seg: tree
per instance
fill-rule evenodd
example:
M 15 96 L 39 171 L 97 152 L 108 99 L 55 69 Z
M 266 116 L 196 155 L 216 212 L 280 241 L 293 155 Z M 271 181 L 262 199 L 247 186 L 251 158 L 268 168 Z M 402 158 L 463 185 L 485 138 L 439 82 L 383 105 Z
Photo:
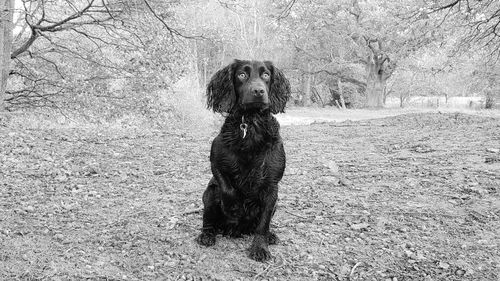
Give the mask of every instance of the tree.
M 7 80 L 10 70 L 10 56 L 12 39 L 13 19 L 14 0 L 0 0 L 1 5 L 0 8 L 0 50 L 1 54 L 0 61 L 0 112 L 3 111 L 4 105 L 4 97 L 6 89 L 7 84 Z
M 114 44 L 110 39 L 100 35 L 106 32 L 112 32 L 116 30 L 113 24 L 117 19 L 118 15 L 123 11 L 123 7 L 111 1 L 92 0 L 79 2 L 50 0 L 46 1 L 22 1 L 23 5 L 18 14 L 19 19 L 17 29 L 21 30 L 12 40 L 12 51 L 9 58 L 14 61 L 13 68 L 9 73 L 12 87 L 6 91 L 5 101 L 10 105 L 25 106 L 55 106 L 54 99 L 70 90 L 67 80 L 78 68 L 67 58 L 74 58 L 86 64 L 105 65 L 107 60 L 96 60 L 93 54 L 102 52 L 102 44 Z M 88 44 L 81 44 L 84 37 Z
M 455 29 L 461 29 L 463 32 L 457 42 L 457 50 L 468 52 L 471 48 L 476 49 L 488 50 L 487 57 L 495 61 L 500 60 L 500 2 L 493 0 L 438 0 L 425 5 L 413 13 L 413 17 L 419 19 L 424 19 L 433 18 L 437 26 L 441 26 L 445 22 L 451 22 Z
M 423 35 L 433 34 L 437 31 L 442 34 L 441 45 L 451 49 L 448 54 L 454 61 L 447 64 L 451 67 L 461 61 L 467 61 L 467 66 L 471 68 L 470 72 L 460 75 L 475 87 L 470 87 L 471 92 L 477 93 L 478 89 L 485 96 L 485 107 L 493 106 L 500 90 L 498 82 L 498 64 L 500 60 L 500 2 L 492 0 L 437 0 L 430 2 L 425 2 L 408 17 L 415 22 L 430 23 Z M 464 67 L 461 67 L 463 73 Z
M 25 107 L 45 107 L 83 110 L 89 106 L 100 104 L 96 99 L 105 100 L 106 112 L 110 112 L 109 107 L 122 105 L 125 97 L 136 98 L 127 94 L 138 94 L 136 84 L 143 84 L 139 91 L 147 91 L 169 81 L 165 77 L 165 59 L 170 61 L 177 57 L 164 50 L 172 46 L 179 46 L 178 42 L 163 42 L 181 34 L 166 23 L 173 16 L 167 12 L 175 4 L 156 1 L 136 0 L 132 1 L 112 0 L 97 0 L 79 1 L 39 0 L 37 1 L 24 1 L 16 12 L 18 16 L 15 35 L 12 39 L 12 51 L 9 55 L 12 67 L 9 77 L 9 85 L 3 98 L 9 110 Z M 151 83 L 144 85 L 144 75 L 157 75 L 149 79 Z M 151 7 L 157 9 L 163 13 L 157 13 Z M 182 57 L 182 51 L 177 54 Z M 155 71 L 148 71 L 155 67 Z
M 394 66 L 389 57 L 384 51 L 382 42 L 378 39 L 366 39 L 369 48 L 371 52 L 368 57 L 366 62 L 367 76 L 366 102 L 366 106 L 371 107 L 384 107 L 384 96 L 386 88 L 386 84 L 388 79 L 392 74 L 394 70 Z
M 333 1 L 316 0 L 308 2 L 292 1 L 293 7 L 288 7 L 288 16 L 281 21 L 290 25 L 290 44 L 295 46 L 295 69 L 303 77 L 308 79 L 301 79 L 306 94 L 309 78 L 312 74 L 312 87 L 320 86 L 326 84 L 329 89 L 336 93 L 340 92 L 338 81 L 344 86 L 350 88 L 350 91 L 345 91 L 348 99 L 354 100 L 354 106 L 367 106 L 374 107 L 383 105 L 386 81 L 390 78 L 396 67 L 396 61 L 406 55 L 407 50 L 403 47 L 407 40 L 404 30 L 393 11 L 404 5 L 399 2 L 395 3 L 387 1 L 375 0 L 359 1 L 355 0 Z M 326 91 L 327 96 L 331 91 Z
M 326 104 L 334 104 L 337 95 L 341 92 L 348 96 L 345 100 L 357 99 L 358 94 L 363 92 L 366 87 L 363 70 L 363 61 L 365 57 L 364 48 L 352 35 L 358 35 L 358 26 L 353 21 L 347 10 L 349 3 L 345 1 L 336 2 L 317 0 L 312 3 L 305 1 L 287 2 L 284 12 L 278 15 L 280 29 L 279 33 L 283 34 L 286 44 L 291 47 L 291 53 L 287 69 L 293 81 L 294 89 L 294 96 L 297 104 L 306 105 L 312 102 L 321 101 Z M 343 89 L 338 89 L 341 84 Z

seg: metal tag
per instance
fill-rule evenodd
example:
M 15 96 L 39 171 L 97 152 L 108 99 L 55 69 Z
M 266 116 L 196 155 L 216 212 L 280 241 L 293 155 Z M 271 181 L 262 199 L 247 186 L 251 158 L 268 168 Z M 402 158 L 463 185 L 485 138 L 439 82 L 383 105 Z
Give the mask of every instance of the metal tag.
M 242 123 L 241 125 L 240 123 L 240 129 L 243 133 L 243 137 L 242 138 L 244 139 L 246 137 L 248 125 L 246 123 Z

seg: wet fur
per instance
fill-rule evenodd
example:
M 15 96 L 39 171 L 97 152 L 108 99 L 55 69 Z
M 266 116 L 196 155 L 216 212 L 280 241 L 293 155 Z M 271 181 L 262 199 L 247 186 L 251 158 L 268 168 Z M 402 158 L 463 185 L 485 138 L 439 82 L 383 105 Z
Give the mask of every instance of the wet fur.
M 214 74 L 207 88 L 207 96 L 208 106 L 216 112 L 228 114 L 219 134 L 212 142 L 210 157 L 211 166 L 213 177 L 203 195 L 204 211 L 202 232 L 198 238 L 199 243 L 206 246 L 215 245 L 216 235 L 220 233 L 236 237 L 246 234 L 254 234 L 254 239 L 249 250 L 250 257 L 259 261 L 265 261 L 271 257 L 267 244 L 276 244 L 277 236 L 269 230 L 270 222 L 275 210 L 278 193 L 278 183 L 282 178 L 285 167 L 285 153 L 282 140 L 279 132 L 279 124 L 271 113 L 283 112 L 287 101 L 290 95 L 290 86 L 288 81 L 280 70 L 273 66 L 271 62 L 261 62 L 271 71 L 271 79 L 269 83 L 269 105 L 265 107 L 246 109 L 238 102 L 242 93 L 235 92 L 234 81 L 234 71 L 248 61 L 236 61 Z M 243 139 L 241 129 L 242 117 L 248 125 L 247 135 Z

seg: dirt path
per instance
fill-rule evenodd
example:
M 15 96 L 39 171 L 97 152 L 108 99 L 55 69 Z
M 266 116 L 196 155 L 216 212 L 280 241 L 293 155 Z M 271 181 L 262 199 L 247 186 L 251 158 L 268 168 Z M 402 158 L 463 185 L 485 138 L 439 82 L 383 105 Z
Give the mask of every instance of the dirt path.
M 403 115 L 380 119 L 281 127 L 288 156 L 287 170 L 281 185 L 279 205 L 272 226 L 282 241 L 270 249 L 275 258 L 269 263 L 257 263 L 246 257 L 251 238 L 235 239 L 220 238 L 213 248 L 202 248 L 193 241 L 201 226 L 201 194 L 210 176 L 208 161 L 209 144 L 217 130 L 202 136 L 171 132 L 103 131 L 75 129 L 45 130 L 29 130 L 0 124 L 0 262 L 0 280 L 166 280 L 460 280 L 498 280 L 500 233 L 500 119 L 462 114 L 425 113 Z
M 453 114 L 457 112 L 472 115 L 486 117 L 500 118 L 500 110 L 474 110 L 462 108 L 451 108 L 441 107 L 439 108 L 392 108 L 376 110 L 357 109 L 341 110 L 334 108 L 317 108 L 313 110 L 305 108 L 295 108 L 287 109 L 286 113 L 278 115 L 277 117 L 281 124 L 285 126 L 290 125 L 306 125 L 314 123 L 336 122 L 353 121 L 357 121 L 392 117 L 405 114 L 428 113 L 444 113 Z

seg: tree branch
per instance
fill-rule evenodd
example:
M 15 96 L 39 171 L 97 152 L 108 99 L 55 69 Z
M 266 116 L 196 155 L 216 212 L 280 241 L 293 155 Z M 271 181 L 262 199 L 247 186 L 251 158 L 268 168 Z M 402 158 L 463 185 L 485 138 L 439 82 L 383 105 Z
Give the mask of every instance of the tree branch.
M 31 29 L 31 34 L 28 40 L 21 46 L 15 50 L 11 53 L 11 59 L 15 59 L 16 58 L 21 54 L 27 51 L 30 47 L 35 41 L 37 39 L 38 35 L 37 31 L 32 28 Z
M 453 8 L 454 7 L 459 4 L 462 0 L 455 0 L 447 5 L 443 6 L 433 9 L 432 10 L 427 13 L 430 14 L 444 10 Z
M 298 0 L 291 0 L 285 7 L 278 16 L 277 19 L 280 20 L 285 18 L 290 14 L 291 10 L 296 2 Z
M 204 38 L 201 36 L 187 36 L 172 28 L 164 21 L 162 17 L 159 16 L 151 6 L 147 0 L 143 0 L 143 1 L 148 9 L 153 15 L 154 17 L 158 19 L 169 32 L 172 36 L 176 35 L 187 39 Z
M 301 72 L 307 74 L 315 75 L 316 74 L 325 73 L 329 75 L 334 76 L 341 80 L 343 82 L 348 82 L 356 85 L 362 88 L 366 88 L 366 83 L 350 77 L 343 75 L 339 72 L 334 72 L 327 70 L 324 69 L 315 71 L 305 71 L 301 69 Z

